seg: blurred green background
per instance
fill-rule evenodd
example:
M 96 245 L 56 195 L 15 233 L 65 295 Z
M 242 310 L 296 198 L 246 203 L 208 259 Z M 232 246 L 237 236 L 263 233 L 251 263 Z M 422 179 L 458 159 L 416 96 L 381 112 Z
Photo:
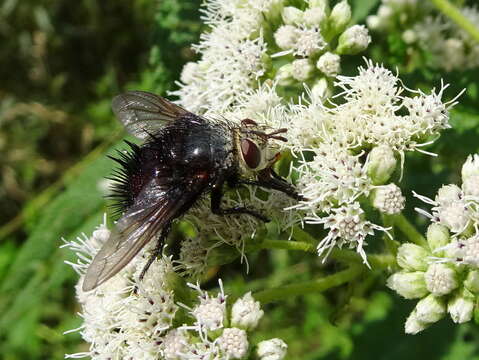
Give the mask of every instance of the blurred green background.
M 102 1 L 82 0 L 74 3 L 64 0 L 2 0 L 0 7 L 0 359 L 62 359 L 65 353 L 81 352 L 87 348 L 77 333 L 63 335 L 64 331 L 81 326 L 73 288 L 78 277 L 63 261 L 74 257 L 60 247 L 63 238 L 71 240 L 83 232 L 89 234 L 102 220 L 106 208 L 102 179 L 112 171 L 113 163 L 104 156 L 120 146 L 124 133 L 110 111 L 111 97 L 126 89 L 142 89 L 166 95 L 166 91 L 174 89 L 183 64 L 196 58 L 189 45 L 197 41 L 203 28 L 199 18 L 199 2 L 190 0 L 106 0 Z M 403 322 L 415 303 L 402 300 L 384 287 L 384 274 L 377 274 L 371 281 L 324 294 L 310 295 L 267 306 L 259 330 L 253 335 L 255 340 L 281 336 L 290 346 L 289 359 L 479 359 L 479 331 L 475 324 L 455 326 L 447 319 L 414 337 L 403 334 Z M 410 69 L 400 75 L 408 87 L 431 88 L 442 77 L 453 85 L 448 93 L 451 97 L 465 87 L 469 90 L 451 115 L 452 129 L 446 132 L 431 150 L 438 153 L 440 157 L 408 156 L 403 188 L 408 200 L 407 216 L 424 230 L 425 222 L 414 214 L 413 207 L 418 205 L 409 193 L 412 189 L 431 197 L 440 184 L 458 181 L 459 168 L 468 153 L 478 152 L 479 113 L 478 104 L 478 72 L 444 74 L 424 68 Z M 246 291 L 268 287 L 321 275 L 318 258 L 277 250 L 250 255 L 251 270 L 246 282 L 244 266 L 238 262 L 219 270 L 231 294 L 240 295 Z M 392 34 L 380 39 L 374 39 L 367 55 L 393 69 L 398 65 L 403 72 L 405 59 L 404 46 L 397 35 Z M 378 1 L 351 1 L 355 19 L 360 22 L 377 8 Z M 345 72 L 352 75 L 361 59 L 352 58 L 344 63 Z

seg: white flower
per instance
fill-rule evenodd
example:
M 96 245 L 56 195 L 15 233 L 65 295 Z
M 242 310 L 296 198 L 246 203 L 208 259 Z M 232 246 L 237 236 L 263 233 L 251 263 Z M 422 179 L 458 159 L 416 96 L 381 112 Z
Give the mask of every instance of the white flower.
M 424 272 L 399 272 L 392 275 L 388 278 L 387 282 L 387 286 L 398 293 L 400 295 L 407 299 L 421 298 L 426 295 L 428 291 L 425 283 Z
M 375 189 L 373 204 L 379 211 L 390 215 L 400 213 L 404 208 L 405 202 L 405 198 L 402 194 L 400 189 L 397 185 L 393 184 L 389 184 L 384 186 L 380 186 Z
M 439 190 L 434 201 L 424 196 L 419 195 L 413 192 L 414 196 L 426 203 L 432 205 L 432 215 L 421 209 L 416 208 L 416 211 L 432 219 L 432 221 L 439 223 L 447 227 L 454 233 L 460 234 L 466 230 L 471 222 L 473 213 L 462 191 L 458 186 L 452 184 L 442 186 Z
M 479 234 L 475 234 L 475 235 L 469 238 L 465 239 L 458 239 L 445 246 L 443 249 L 445 249 L 448 255 L 454 257 L 455 261 L 462 264 L 467 264 L 477 268 L 479 267 Z
M 291 72 L 292 77 L 299 81 L 304 81 L 308 79 L 311 75 L 314 69 L 313 65 L 307 60 L 309 59 L 297 59 L 292 62 L 292 74 Z
M 218 344 L 221 349 L 225 352 L 227 359 L 240 359 L 244 357 L 247 353 L 249 346 L 246 332 L 244 330 L 236 328 L 224 328 L 222 335 L 218 339 Z
M 176 360 L 180 359 L 181 354 L 185 352 L 187 347 L 187 339 L 185 336 L 183 331 L 177 329 L 173 329 L 164 336 L 163 341 L 161 345 L 162 350 L 162 354 L 166 360 Z
M 296 42 L 293 48 L 294 49 L 293 54 L 297 56 L 308 57 L 321 50 L 325 48 L 326 44 L 318 28 L 314 27 L 308 28 L 304 27 L 297 30 L 297 35 Z
M 71 264 L 81 275 L 76 288 L 78 299 L 81 306 L 81 315 L 83 319 L 83 326 L 79 329 L 84 340 L 91 344 L 88 352 L 83 355 L 96 359 L 132 357 L 150 359 L 157 357 L 160 351 L 157 342 L 161 341 L 160 332 L 170 328 L 178 307 L 174 302 L 172 291 L 169 287 L 167 277 L 172 270 L 171 259 L 165 257 L 153 262 L 143 281 L 138 281 L 138 276 L 149 255 L 147 247 L 129 264 L 115 276 L 94 290 L 86 293 L 82 291 L 83 275 L 91 261 L 102 245 L 110 237 L 110 232 L 106 227 L 106 221 L 95 230 L 90 238 L 84 237 L 66 245 L 76 252 L 79 260 L 75 264 Z M 74 357 L 78 355 L 68 355 Z
M 278 28 L 274 34 L 274 38 L 278 47 L 284 50 L 292 49 L 295 46 L 297 34 L 297 28 L 291 25 L 283 25 Z
M 336 50 L 337 54 L 356 54 L 366 49 L 371 41 L 371 38 L 367 29 L 364 25 L 354 25 L 343 32 L 339 38 L 338 42 L 338 46 Z
M 321 55 L 316 64 L 316 66 L 321 72 L 327 76 L 331 77 L 335 77 L 340 71 L 340 56 L 336 54 L 334 54 L 330 52 L 326 52 L 325 54 Z
M 426 286 L 429 292 L 436 296 L 440 296 L 448 294 L 459 286 L 456 273 L 451 267 L 445 264 L 439 263 L 432 263 L 428 268 L 425 274 L 424 273 L 425 278 Z
M 264 313 L 261 309 L 259 301 L 255 301 L 250 292 L 249 292 L 242 297 L 238 299 L 233 305 L 231 312 L 231 323 L 233 326 L 248 329 L 254 329 L 257 325 Z
M 329 229 L 329 233 L 318 245 L 318 256 L 325 254 L 325 259 L 334 246 L 341 247 L 345 245 L 350 248 L 356 248 L 356 250 L 362 258 L 363 262 L 367 264 L 366 254 L 363 247 L 366 245 L 365 238 L 369 235 L 373 235 L 375 230 L 385 231 L 385 229 L 364 219 L 364 212 L 357 203 L 338 208 L 332 209 L 332 213 L 328 216 L 322 218 L 318 217 L 307 217 L 306 222 L 313 224 L 324 224 L 324 229 Z
M 304 162 L 297 168 L 302 177 L 299 180 L 298 187 L 303 195 L 309 200 L 301 203 L 297 207 L 303 209 L 319 209 L 327 211 L 334 205 L 354 202 L 360 195 L 369 193 L 370 185 L 370 181 L 366 173 L 366 169 L 361 163 L 358 157 L 352 155 L 339 145 L 333 143 L 329 144 L 324 143 L 319 145 L 313 150 L 315 155 L 312 161 Z
M 190 313 L 195 319 L 195 324 L 199 326 L 199 328 L 203 328 L 207 330 L 216 330 L 223 327 L 226 316 L 226 297 L 222 288 L 222 285 L 220 281 L 221 290 L 216 297 L 212 297 L 206 292 L 201 290 L 198 285 L 188 285 L 199 292 L 198 299 L 200 305 L 195 306 Z
M 285 358 L 287 351 L 287 344 L 282 340 L 278 338 L 275 338 L 267 340 L 258 343 L 257 348 L 257 353 L 258 357 L 262 360 L 281 360 Z

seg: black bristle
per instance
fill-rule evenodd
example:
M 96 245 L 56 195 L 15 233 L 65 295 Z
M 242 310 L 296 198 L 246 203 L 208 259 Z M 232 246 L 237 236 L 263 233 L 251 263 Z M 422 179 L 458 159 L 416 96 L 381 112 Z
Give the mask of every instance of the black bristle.
M 106 178 L 114 182 L 114 183 L 107 198 L 113 202 L 110 205 L 114 217 L 119 217 L 126 209 L 132 205 L 137 191 L 132 183 L 132 178 L 140 173 L 142 164 L 141 148 L 137 145 L 126 140 L 125 143 L 131 148 L 127 151 L 123 151 L 117 150 L 116 156 L 106 155 L 111 159 L 120 165 L 120 166 L 112 171 L 111 175 Z

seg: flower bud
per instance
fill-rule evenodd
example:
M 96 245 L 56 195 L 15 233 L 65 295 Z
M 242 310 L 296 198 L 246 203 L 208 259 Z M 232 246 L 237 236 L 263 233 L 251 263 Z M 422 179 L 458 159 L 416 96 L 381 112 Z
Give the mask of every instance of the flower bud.
M 469 155 L 467 159 L 464 163 L 462 167 L 461 174 L 463 182 L 469 177 L 474 176 L 479 176 L 479 154 L 475 154 L 473 155 Z
M 258 357 L 262 360 L 282 360 L 286 356 L 287 350 L 287 344 L 282 340 L 278 338 L 272 338 L 274 339 L 267 340 L 260 342 L 257 346 L 257 353 Z
M 446 311 L 446 307 L 442 299 L 431 294 L 426 297 L 418 302 L 415 308 L 416 316 L 419 322 L 428 323 L 432 323 L 437 321 L 441 319 L 445 315 Z
M 464 282 L 464 286 L 470 291 L 475 294 L 479 294 L 479 270 L 472 270 L 471 272 L 470 270 Z
M 321 55 L 316 64 L 316 67 L 324 74 L 329 77 L 335 77 L 339 73 L 341 68 L 340 65 L 340 56 L 336 54 L 329 52 L 324 53 L 326 54 Z
M 314 84 L 311 89 L 312 98 L 325 99 L 331 96 L 332 94 L 329 84 L 326 78 L 322 78 L 317 81 Z
M 280 86 L 285 86 L 290 85 L 292 84 L 294 80 L 292 76 L 293 68 L 293 64 L 292 66 L 291 62 L 280 67 L 277 72 L 275 76 L 275 78 Z
M 300 81 L 304 81 L 308 79 L 312 74 L 314 70 L 314 66 L 310 63 L 308 59 L 297 59 L 292 62 L 292 77 L 297 80 Z
M 410 271 L 426 271 L 428 266 L 427 262 L 427 258 L 429 254 L 425 249 L 417 245 L 410 243 L 405 243 L 400 246 L 397 253 L 397 261 L 399 265 L 404 269 Z
M 336 50 L 337 54 L 346 54 L 353 55 L 365 50 L 368 46 L 371 41 L 367 28 L 363 25 L 353 25 L 341 34 L 338 41 L 338 46 Z
M 425 329 L 429 324 L 419 321 L 416 315 L 416 311 L 414 310 L 413 310 L 408 318 L 405 323 L 405 332 L 408 334 L 416 334 Z
M 305 24 L 309 26 L 321 26 L 326 18 L 326 14 L 324 9 L 319 7 L 314 7 L 308 9 L 304 11 L 303 18 Z
M 247 335 L 245 331 L 237 328 L 225 328 L 221 336 L 217 340 L 219 347 L 224 351 L 227 358 L 230 359 L 240 359 L 246 356 L 249 346 Z
M 380 145 L 373 148 L 369 154 L 367 168 L 367 172 L 372 181 L 373 185 L 380 185 L 385 183 L 390 177 L 396 168 L 397 162 L 392 149 L 386 145 Z
M 426 286 L 424 276 L 424 272 L 418 272 L 402 272 L 396 273 L 390 276 L 387 281 L 387 286 L 391 289 L 395 291 L 400 295 L 407 299 L 411 299 L 420 298 L 424 297 L 428 292 Z
M 437 223 L 433 223 L 428 227 L 426 236 L 428 244 L 432 252 L 437 256 L 442 256 L 443 251 L 436 251 L 436 249 L 441 248 L 448 244 L 450 239 L 449 230 L 444 226 Z
M 404 208 L 405 202 L 405 198 L 402 194 L 400 188 L 396 185 L 391 183 L 387 185 L 377 187 L 374 191 L 373 196 L 373 206 L 383 213 L 391 215 L 400 213 Z
M 456 323 L 463 323 L 471 320 L 473 315 L 474 303 L 474 296 L 468 291 L 465 288 L 463 291 L 459 292 L 456 296 L 449 300 L 448 305 L 448 311 L 452 319 Z
M 438 263 L 434 263 L 429 266 L 425 274 L 425 280 L 427 289 L 435 296 L 440 296 L 448 294 L 458 287 L 457 275 L 453 269 L 446 264 Z
M 250 329 L 254 329 L 257 325 L 264 313 L 261 309 L 259 301 L 255 301 L 250 292 L 247 292 L 243 297 L 239 299 L 233 304 L 231 316 L 231 322 L 233 326 L 238 327 L 249 330 Z
M 346 27 L 351 19 L 351 8 L 347 1 L 343 0 L 335 5 L 332 10 L 329 19 L 330 25 L 333 31 L 337 34 L 343 32 Z
M 297 30 L 295 26 L 289 25 L 282 25 L 274 34 L 274 38 L 278 47 L 284 50 L 288 50 L 294 47 L 297 37 Z
M 299 9 L 295 7 L 289 6 L 283 9 L 282 15 L 284 23 L 289 25 L 301 23 L 303 22 L 303 12 Z

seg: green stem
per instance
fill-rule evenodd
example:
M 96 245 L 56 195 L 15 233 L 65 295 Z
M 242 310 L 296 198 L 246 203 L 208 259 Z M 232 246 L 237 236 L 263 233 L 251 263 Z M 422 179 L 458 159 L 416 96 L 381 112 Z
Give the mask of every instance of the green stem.
M 403 214 L 399 214 L 391 217 L 394 225 L 412 242 L 424 247 L 428 246 L 426 240 L 416 229 L 404 216 Z
M 444 15 L 448 17 L 460 27 L 464 30 L 471 35 L 472 38 L 479 42 L 479 29 L 467 18 L 463 15 L 457 7 L 452 4 L 447 0 L 430 0 Z
M 295 296 L 313 293 L 321 292 L 334 287 L 339 286 L 348 282 L 359 276 L 363 270 L 360 266 L 351 266 L 350 268 L 322 278 L 314 280 L 302 282 L 294 284 L 282 286 L 275 288 L 261 291 L 254 294 L 254 298 L 263 304 L 275 301 L 282 300 Z
M 385 228 L 391 228 L 391 230 L 387 231 L 390 233 L 384 233 L 382 237 L 383 237 L 384 243 L 390 254 L 396 255 L 398 247 L 400 245 L 398 241 L 394 240 L 394 223 L 392 218 L 390 215 L 382 214 L 381 215 L 382 221 Z
M 261 244 L 263 248 L 270 249 L 277 249 L 294 250 L 315 253 L 317 252 L 316 246 L 310 243 L 298 241 L 278 240 L 264 240 Z
M 317 250 L 315 245 L 308 242 L 280 240 L 265 240 L 261 243 L 261 247 L 267 249 L 280 249 L 296 251 L 300 251 L 317 254 Z M 347 263 L 363 264 L 363 260 L 357 252 L 350 250 L 334 248 L 329 255 L 330 258 Z M 394 265 L 395 263 L 394 255 L 387 255 L 377 254 L 368 256 L 368 261 L 372 268 L 386 268 Z

